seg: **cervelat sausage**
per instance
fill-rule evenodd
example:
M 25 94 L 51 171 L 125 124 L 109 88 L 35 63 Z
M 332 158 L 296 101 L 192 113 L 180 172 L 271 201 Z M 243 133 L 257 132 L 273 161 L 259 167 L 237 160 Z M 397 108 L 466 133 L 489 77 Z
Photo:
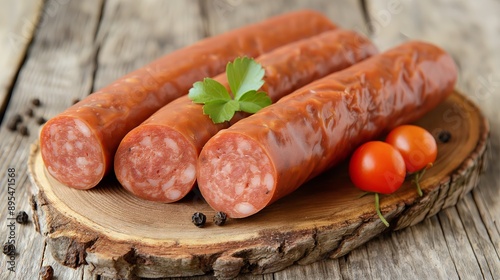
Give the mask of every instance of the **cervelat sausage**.
M 146 119 L 157 110 L 174 99 L 186 94 L 194 82 L 206 77 L 213 76 L 224 71 L 227 62 L 243 55 L 254 57 L 283 45 L 336 28 L 333 24 L 321 14 L 311 11 L 300 11 L 279 16 L 220 35 L 206 39 L 167 55 L 119 79 L 110 85 L 92 94 L 47 122 L 41 131 L 40 142 L 43 160 L 50 174 L 65 185 L 80 189 L 88 189 L 94 187 L 112 167 L 114 153 L 124 135 Z
M 143 123 L 128 133 L 120 144 L 115 155 L 115 173 L 122 186 L 140 198 L 167 203 L 176 201 L 187 195 L 194 185 L 196 178 L 196 164 L 198 155 L 206 141 L 220 130 L 229 126 L 229 122 L 216 124 L 207 116 L 203 114 L 202 106 L 191 101 L 188 96 L 183 96 L 160 109 Z M 274 102 L 294 90 L 330 73 L 343 69 L 376 53 L 376 48 L 368 39 L 352 31 L 337 29 L 287 45 L 260 56 L 255 60 L 265 68 L 264 84 L 263 88 Z M 225 73 L 215 78 L 229 89 Z
M 451 57 L 438 47 L 423 42 L 410 42 L 365 60 L 349 68 L 316 81 L 294 92 L 272 105 L 220 132 L 207 142 L 200 154 L 198 162 L 198 185 L 206 201 L 217 211 L 222 211 L 235 218 L 246 217 L 256 213 L 271 203 L 293 191 L 305 182 L 346 158 L 357 145 L 374 138 L 392 127 L 418 119 L 442 101 L 452 92 L 457 76 L 456 67 Z

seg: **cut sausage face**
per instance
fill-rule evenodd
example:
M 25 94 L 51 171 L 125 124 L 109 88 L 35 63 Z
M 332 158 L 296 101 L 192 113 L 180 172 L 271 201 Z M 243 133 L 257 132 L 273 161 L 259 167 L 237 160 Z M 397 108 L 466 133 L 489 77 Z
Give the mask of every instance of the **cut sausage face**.
M 87 189 L 97 185 L 99 181 L 103 178 L 106 164 L 104 152 L 102 149 L 103 145 L 99 141 L 95 134 L 86 123 L 79 119 L 68 117 L 61 117 L 53 120 L 52 124 L 46 134 L 41 134 L 41 141 L 45 148 L 41 150 L 43 159 L 50 174 L 64 184 L 79 189 Z
M 196 161 L 197 151 L 183 135 L 172 129 L 157 125 L 148 125 L 142 129 L 134 130 L 133 133 L 129 133 L 120 146 L 115 159 L 115 164 L 117 172 L 116 176 L 120 182 L 128 191 L 141 198 L 155 201 L 166 202 L 173 202 L 178 200 L 185 196 L 190 190 L 196 179 Z
M 206 153 L 201 153 L 199 161 L 198 176 L 199 184 L 206 186 L 201 190 L 204 197 L 215 210 L 224 210 L 229 217 L 236 218 L 246 217 L 258 212 L 268 204 L 272 198 L 275 190 L 276 175 L 274 167 L 264 149 L 255 141 L 244 136 L 235 134 L 234 137 L 224 137 L 223 141 L 217 140 L 217 136 L 211 140 L 211 149 Z

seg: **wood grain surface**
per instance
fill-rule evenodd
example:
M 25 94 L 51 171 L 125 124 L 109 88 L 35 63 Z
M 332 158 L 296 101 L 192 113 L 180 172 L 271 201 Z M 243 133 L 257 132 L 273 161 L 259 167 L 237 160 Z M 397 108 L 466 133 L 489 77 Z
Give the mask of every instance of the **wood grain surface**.
M 0 83 L 0 112 L 4 112 L 9 98 L 9 93 L 12 89 L 13 83 L 25 56 L 27 48 L 31 41 L 40 17 L 42 4 L 42 0 L 27 2 L 16 1 L 15 3 L 9 3 L 8 8 L 2 8 L 0 11 L 0 49 L 3 53 L 0 56 Z M 4 5 L 6 1 L 2 1 L 0 4 Z
M 30 99 L 38 96 L 44 105 L 35 109 L 35 115 L 50 118 L 71 104 L 73 99 L 84 97 L 95 89 L 156 57 L 208 35 L 215 34 L 283 11 L 306 7 L 322 11 L 341 26 L 357 30 L 373 38 L 382 50 L 402 41 L 415 38 L 434 42 L 450 52 L 459 66 L 459 79 L 458 88 L 480 107 L 490 122 L 490 163 L 481 177 L 480 185 L 453 206 L 409 228 L 380 236 L 340 258 L 306 265 L 299 265 L 271 274 L 239 277 L 242 279 L 437 279 L 500 279 L 500 168 L 495 163 L 500 151 L 500 112 L 495 108 L 500 102 L 500 36 L 499 2 L 494 0 L 418 1 L 405 0 L 341 1 L 322 0 L 306 1 L 225 0 L 191 1 L 104 1 L 48 0 L 43 2 L 35 0 L 16 1 L 2 0 L 0 27 L 0 39 L 0 61 L 15 61 L 0 65 L 1 74 L 0 103 L 8 105 L 1 108 L 3 117 L 0 129 L 0 180 L 6 182 L 8 167 L 16 168 L 16 209 L 32 213 L 29 206 L 31 184 L 28 179 L 26 163 L 29 155 L 29 146 L 37 137 L 39 127 L 31 117 L 24 120 L 30 131 L 28 138 L 6 128 L 6 119 L 28 107 Z M 7 273 L 8 264 L 5 256 L 0 256 L 0 270 L 7 279 L 36 279 L 41 265 L 53 265 L 57 279 L 108 279 L 92 274 L 89 266 L 73 269 L 59 265 L 52 257 L 42 236 L 34 231 L 34 223 L 16 226 L 16 273 Z M 23 17 L 35 25 L 31 32 L 33 39 L 24 41 L 12 54 L 7 41 L 24 35 L 16 20 L 23 22 Z M 5 208 L 0 210 L 0 228 L 6 229 L 8 212 Z M 0 192 L 0 205 L 5 206 L 8 193 L 4 187 Z M 6 240 L 8 231 L 0 230 L 0 240 Z M 193 279 L 207 279 L 211 277 L 193 277 Z

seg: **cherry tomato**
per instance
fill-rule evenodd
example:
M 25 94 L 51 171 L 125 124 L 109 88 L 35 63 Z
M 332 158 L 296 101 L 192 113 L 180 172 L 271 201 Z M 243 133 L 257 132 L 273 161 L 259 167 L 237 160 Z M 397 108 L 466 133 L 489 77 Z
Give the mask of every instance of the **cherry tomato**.
M 349 171 L 350 177 L 355 186 L 362 190 L 376 193 L 389 194 L 394 192 L 399 189 L 405 179 L 406 171 L 404 159 L 399 152 L 395 148 L 388 144 L 380 141 L 371 141 L 360 146 L 352 155 L 349 165 Z
M 386 139 L 386 142 L 396 148 L 401 154 L 405 162 L 407 171 L 411 173 L 419 171 L 433 164 L 437 156 L 437 145 L 433 136 L 427 131 L 419 126 L 411 125 L 402 125 L 393 129 L 388 135 Z

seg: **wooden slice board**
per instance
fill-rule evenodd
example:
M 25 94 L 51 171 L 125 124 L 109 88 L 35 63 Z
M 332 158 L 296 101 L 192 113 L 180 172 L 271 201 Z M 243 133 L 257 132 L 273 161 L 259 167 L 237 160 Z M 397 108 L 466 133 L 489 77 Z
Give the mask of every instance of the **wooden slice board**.
M 438 213 L 441 209 L 451 206 L 478 184 L 479 176 L 486 162 L 485 154 L 489 130 L 488 124 L 478 108 L 456 91 L 442 104 L 416 123 L 436 135 L 443 129 L 450 131 L 453 138 L 447 143 L 438 143 L 438 158 L 434 167 L 427 171 L 421 183 L 425 196 L 419 197 L 408 179 L 400 190 L 391 195 L 381 197 L 381 210 L 391 225 L 390 229 L 385 227 L 375 213 L 373 195 L 364 195 L 350 183 L 345 164 L 331 170 L 302 186 L 299 190 L 249 218 L 229 220 L 224 226 L 215 226 L 212 221 L 214 212 L 196 191 L 175 204 L 161 204 L 141 200 L 124 191 L 113 176 L 109 176 L 96 188 L 86 191 L 77 190 L 65 187 L 49 176 L 43 164 L 38 146 L 33 145 L 29 163 L 29 170 L 34 187 L 32 203 L 36 228 L 47 238 L 55 259 L 68 266 L 90 265 L 95 273 L 114 278 L 184 276 L 212 273 L 221 278 L 230 278 L 242 273 L 265 273 L 277 271 L 295 264 L 308 264 L 327 257 L 335 258 L 345 254 L 386 230 L 397 230 L 410 226 Z M 198 211 L 207 214 L 207 226 L 198 229 L 191 222 L 191 214 Z

